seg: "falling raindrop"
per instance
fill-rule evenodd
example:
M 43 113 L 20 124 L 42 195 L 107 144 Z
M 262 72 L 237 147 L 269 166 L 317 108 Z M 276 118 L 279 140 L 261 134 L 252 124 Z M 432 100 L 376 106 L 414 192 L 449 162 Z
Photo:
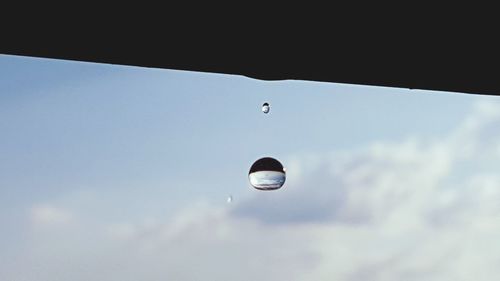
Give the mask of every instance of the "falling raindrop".
M 249 171 L 249 180 L 251 185 L 255 188 L 261 190 L 274 190 L 278 189 L 282 187 L 285 181 L 286 177 L 285 170 L 283 166 L 280 162 L 273 158 L 269 157 L 263 157 L 265 158 L 258 159 L 251 167 Z
M 270 107 L 269 102 L 268 104 L 267 102 L 263 104 L 262 107 L 262 112 L 266 114 L 270 111 Z

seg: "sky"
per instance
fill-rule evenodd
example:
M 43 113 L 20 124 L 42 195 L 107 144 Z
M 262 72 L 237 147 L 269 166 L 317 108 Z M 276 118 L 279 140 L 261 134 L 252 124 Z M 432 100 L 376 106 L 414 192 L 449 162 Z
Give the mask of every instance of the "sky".
M 500 248 L 496 242 L 500 229 L 500 174 L 497 168 L 500 161 L 500 101 L 498 97 L 446 92 L 293 80 L 263 81 L 243 76 L 0 55 L 0 246 L 0 280 L 252 280 L 491 280 L 499 275 Z M 248 183 L 248 169 L 260 157 L 275 157 L 286 167 L 287 178 L 283 187 L 275 191 L 258 191 Z M 261 106 L 266 101 L 272 107 L 268 114 L 262 114 Z

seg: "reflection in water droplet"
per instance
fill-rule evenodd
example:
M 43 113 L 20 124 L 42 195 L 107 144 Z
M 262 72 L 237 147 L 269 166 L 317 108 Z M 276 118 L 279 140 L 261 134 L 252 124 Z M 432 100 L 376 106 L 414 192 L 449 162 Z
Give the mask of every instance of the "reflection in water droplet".
M 270 106 L 267 102 L 263 104 L 262 107 L 262 112 L 266 113 L 267 114 L 270 110 Z
M 266 157 L 258 160 L 251 166 L 249 173 L 249 180 L 252 186 L 260 190 L 275 190 L 281 188 L 285 182 L 286 176 L 283 166 L 280 162 L 273 158 Z

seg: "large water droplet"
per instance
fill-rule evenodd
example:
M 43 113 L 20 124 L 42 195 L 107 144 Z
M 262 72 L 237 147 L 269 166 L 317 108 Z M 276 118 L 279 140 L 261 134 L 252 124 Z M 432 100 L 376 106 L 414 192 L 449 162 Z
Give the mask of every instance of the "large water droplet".
M 267 114 L 270 110 L 270 106 L 267 102 L 263 104 L 262 107 L 262 112 L 266 113 Z
M 275 190 L 281 188 L 285 182 L 286 176 L 283 166 L 280 162 L 273 158 L 269 157 L 265 157 L 257 160 L 251 167 L 249 173 L 249 180 L 251 185 L 257 189 L 262 190 Z

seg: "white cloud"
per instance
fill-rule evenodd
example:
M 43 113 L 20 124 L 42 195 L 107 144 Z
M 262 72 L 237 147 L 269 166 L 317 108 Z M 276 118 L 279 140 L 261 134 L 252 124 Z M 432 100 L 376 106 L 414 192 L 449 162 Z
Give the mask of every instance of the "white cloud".
M 287 166 L 289 177 L 284 188 L 277 192 L 256 192 L 254 197 L 235 201 L 222 207 L 194 204 L 168 221 L 122 222 L 108 225 L 88 224 L 60 235 L 46 236 L 36 241 L 45 247 L 31 247 L 12 267 L 0 269 L 4 274 L 3 279 L 43 280 L 180 280 L 344 280 L 348 281 L 369 280 L 495 280 L 499 275 L 500 246 L 497 242 L 500 232 L 500 158 L 497 151 L 500 140 L 500 106 L 480 103 L 467 119 L 453 131 L 440 139 L 409 138 L 401 142 L 378 142 L 354 151 L 291 156 Z M 49 205 L 33 208 L 33 220 L 42 223 L 64 223 L 71 219 L 69 212 Z
M 56 207 L 49 204 L 42 204 L 31 207 L 30 214 L 32 222 L 37 225 L 49 225 L 62 224 L 70 222 L 72 218 L 72 214 L 68 211 L 62 208 Z

